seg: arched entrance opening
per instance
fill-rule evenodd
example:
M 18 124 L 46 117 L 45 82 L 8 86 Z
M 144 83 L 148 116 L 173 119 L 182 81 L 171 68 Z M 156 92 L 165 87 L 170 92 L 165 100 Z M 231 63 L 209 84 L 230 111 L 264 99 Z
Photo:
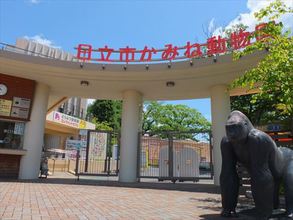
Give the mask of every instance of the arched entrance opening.
M 1 67 L 0 71 L 3 76 L 5 75 L 33 80 L 36 84 L 31 110 L 31 118 L 25 124 L 24 143 L 25 155 L 21 157 L 19 177 L 23 179 L 36 178 L 38 172 L 41 147 L 44 128 L 44 121 L 48 110 L 63 97 L 79 97 L 99 99 L 114 99 L 123 101 L 121 139 L 121 163 L 119 180 L 123 182 L 131 182 L 136 181 L 137 173 L 137 152 L 138 140 L 137 135 L 141 130 L 141 113 L 143 100 L 166 100 L 193 99 L 211 97 L 213 145 L 213 157 L 215 177 L 215 184 L 219 184 L 219 176 L 221 164 L 220 147 L 220 141 L 224 133 L 224 123 L 230 111 L 229 96 L 235 94 L 240 94 L 246 92 L 242 90 L 227 91 L 230 82 L 249 68 L 255 66 L 262 56 L 262 53 L 250 55 L 236 62 L 232 61 L 232 55 L 225 55 L 217 57 L 217 62 L 211 57 L 195 60 L 191 66 L 189 61 L 185 61 L 173 63 L 171 69 L 166 63 L 152 64 L 147 70 L 145 65 L 136 64 L 128 65 L 126 69 L 116 64 L 103 64 L 84 63 L 63 61 L 13 52 L 6 50 L 2 50 L 0 60 Z M 176 86 L 168 87 L 167 82 L 174 82 Z

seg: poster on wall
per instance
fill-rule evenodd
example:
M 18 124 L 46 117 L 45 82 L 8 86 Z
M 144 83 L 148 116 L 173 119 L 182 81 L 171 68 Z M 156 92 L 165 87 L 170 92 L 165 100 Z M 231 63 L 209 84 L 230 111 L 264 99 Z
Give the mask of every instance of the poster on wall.
M 12 107 L 11 113 L 11 117 L 21 118 L 24 119 L 28 119 L 29 113 L 29 109 L 14 107 Z
M 85 137 L 87 136 L 88 130 L 86 129 L 80 129 L 79 131 L 79 135 Z
M 77 149 L 86 148 L 86 146 L 87 142 L 82 140 L 73 140 L 67 139 L 66 142 L 66 149 Z
M 73 140 L 67 139 L 66 142 L 65 150 L 66 152 L 66 158 L 73 159 L 75 159 L 76 158 L 77 150 L 80 150 L 80 159 L 85 159 L 86 155 L 86 141 L 78 140 Z
M 108 134 L 106 133 L 96 132 L 92 132 L 90 133 L 89 152 L 89 158 L 92 159 L 97 159 L 97 160 L 106 158 L 107 142 L 108 138 Z
M 4 99 L 6 100 L 5 106 L 0 106 L 0 117 L 6 119 L 11 120 L 24 121 L 28 121 L 30 118 L 30 114 L 34 96 L 36 82 L 34 80 L 26 79 L 9 75 L 7 75 L 0 73 L 1 84 L 4 84 L 6 92 L 0 96 L 0 99 Z M 3 100 L 0 100 L 0 104 L 3 104 Z
M 25 108 L 29 109 L 30 107 L 31 100 L 27 98 L 15 97 L 13 97 L 13 105 L 14 107 Z
M 14 134 L 21 135 L 23 135 L 24 134 L 25 124 L 21 122 L 16 122 L 14 128 Z
M 0 99 L 0 116 L 10 116 L 10 112 L 12 104 L 12 101 L 3 99 Z

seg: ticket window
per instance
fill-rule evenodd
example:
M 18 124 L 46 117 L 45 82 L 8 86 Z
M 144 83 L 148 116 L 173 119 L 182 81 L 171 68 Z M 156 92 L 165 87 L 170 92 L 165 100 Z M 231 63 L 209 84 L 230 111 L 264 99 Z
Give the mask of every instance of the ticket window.
M 23 122 L 2 121 L 1 121 L 0 122 L 0 148 L 11 149 L 22 149 L 23 147 L 24 131 L 25 123 Z

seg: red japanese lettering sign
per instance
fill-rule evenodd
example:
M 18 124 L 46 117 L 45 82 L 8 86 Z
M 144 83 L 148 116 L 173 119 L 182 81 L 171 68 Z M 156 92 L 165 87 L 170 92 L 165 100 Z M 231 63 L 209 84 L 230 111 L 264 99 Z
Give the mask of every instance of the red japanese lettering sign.
M 205 56 L 210 56 L 218 54 L 223 54 L 227 52 L 228 48 L 234 50 L 238 50 L 246 47 L 251 44 L 251 39 L 252 33 L 246 31 L 240 30 L 240 31 L 231 33 L 229 40 L 220 36 L 215 36 L 208 38 L 206 43 L 202 44 L 187 42 L 185 46 L 182 47 L 174 46 L 171 44 L 166 44 L 164 49 L 155 49 L 155 48 L 146 46 L 141 50 L 127 46 L 118 50 L 113 49 L 108 47 L 107 45 L 101 48 L 93 49 L 92 45 L 86 44 L 79 44 L 77 48 L 77 54 L 76 58 L 81 61 L 108 62 L 122 62 L 126 63 L 133 62 L 141 62 L 164 61 L 169 61 L 178 59 L 182 59 L 195 58 Z M 263 40 L 269 36 L 261 31 L 266 27 L 267 23 L 263 23 L 255 26 L 256 41 Z

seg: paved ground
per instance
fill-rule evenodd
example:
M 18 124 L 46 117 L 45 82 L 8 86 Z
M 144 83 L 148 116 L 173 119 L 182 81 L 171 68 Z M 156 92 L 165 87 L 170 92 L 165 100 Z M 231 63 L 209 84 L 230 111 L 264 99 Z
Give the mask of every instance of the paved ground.
M 7 181 L 0 182 L 0 219 L 50 219 L 54 220 L 77 219 L 137 219 L 197 219 L 221 219 L 218 215 L 221 209 L 219 189 L 211 184 L 191 183 L 175 184 L 169 183 L 147 182 L 132 184 L 122 184 L 115 181 L 92 181 L 87 179 L 83 179 L 78 182 L 74 179 L 70 178 L 54 178 L 23 182 L 17 181 Z M 247 216 L 243 216 L 237 219 L 249 219 Z M 246 204 L 244 200 L 241 205 Z

